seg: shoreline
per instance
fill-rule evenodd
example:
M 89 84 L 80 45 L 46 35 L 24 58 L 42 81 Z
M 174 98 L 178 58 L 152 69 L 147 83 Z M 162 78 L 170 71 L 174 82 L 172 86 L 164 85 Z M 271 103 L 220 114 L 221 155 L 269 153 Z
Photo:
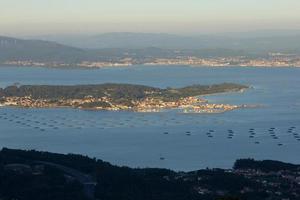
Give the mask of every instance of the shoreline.
M 8 104 L 0 104 L 0 108 L 7 108 L 28 109 L 71 109 L 85 111 L 89 111 L 100 112 L 104 111 L 109 112 L 120 112 L 145 113 L 158 113 L 176 111 L 177 113 L 192 114 L 220 114 L 231 111 L 236 110 L 248 108 L 255 108 L 259 106 L 247 105 L 239 105 L 223 104 L 209 103 L 209 101 L 205 99 L 200 99 L 201 96 L 196 96 L 192 98 L 198 99 L 203 102 L 202 103 L 186 105 L 182 106 L 172 107 L 158 107 L 152 106 L 154 107 L 141 108 L 143 107 L 121 108 L 116 109 L 110 108 L 99 108 L 95 107 L 91 108 L 87 108 L 71 106 L 47 105 L 49 106 L 27 106 Z M 227 94 L 234 93 L 234 90 L 229 92 L 225 92 L 213 94 L 210 95 Z
M 199 111 L 195 111 L 195 107 L 194 109 L 193 106 L 186 108 L 162 108 L 142 109 L 137 108 L 129 109 L 121 109 L 117 110 L 111 109 L 107 109 L 87 108 L 78 108 L 70 106 L 60 106 L 30 107 L 23 106 L 7 105 L 0 105 L 0 108 L 6 108 L 27 109 L 68 109 L 85 111 L 100 112 L 121 112 L 142 113 L 161 113 L 165 112 L 178 111 L 175 113 L 188 114 L 221 114 L 227 112 L 229 112 L 235 110 L 248 108 L 252 107 L 248 105 L 227 105 L 229 104 L 223 106 L 231 106 L 233 107 L 227 110 L 219 110 L 211 108 L 206 108 Z M 223 104 L 206 104 L 209 105 L 214 105 L 218 106 Z M 186 110 L 191 109 L 188 111 Z
M 32 68 L 51 69 L 72 70 L 87 70 L 108 69 L 126 69 L 134 67 L 180 67 L 201 68 L 215 68 L 213 69 L 222 68 L 271 68 L 269 69 L 275 68 L 273 69 L 283 68 L 287 69 L 294 68 L 300 68 L 300 66 L 272 66 L 268 65 L 264 66 L 248 65 L 225 65 L 227 66 L 219 65 L 212 65 L 214 66 L 206 65 L 199 65 L 179 64 L 150 64 L 145 63 L 143 64 L 135 64 L 120 66 L 122 65 L 113 66 L 109 66 L 93 67 L 73 66 L 63 66 L 65 67 L 48 65 L 43 66 L 25 65 L 13 65 L 1 64 L 0 62 L 0 68 L 4 67 L 27 68 Z

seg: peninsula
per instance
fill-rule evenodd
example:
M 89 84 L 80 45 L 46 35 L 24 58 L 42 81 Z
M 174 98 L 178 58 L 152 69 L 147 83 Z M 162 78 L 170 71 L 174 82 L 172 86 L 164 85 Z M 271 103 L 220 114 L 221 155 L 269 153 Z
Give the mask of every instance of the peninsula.
M 165 88 L 163 89 L 149 86 L 126 84 L 118 84 L 106 83 L 108 84 L 88 85 L 59 86 L 49 85 L 25 85 L 19 86 L 15 85 L 4 88 L 0 88 L 0 105 L 5 106 L 10 106 L 30 108 L 55 108 L 66 107 L 93 110 L 114 110 L 112 111 L 124 110 L 140 112 L 159 112 L 163 110 L 176 109 L 183 112 L 202 113 L 218 113 L 232 110 L 244 107 L 243 105 L 211 104 L 200 96 L 212 94 L 230 92 L 237 92 L 242 91 L 248 88 L 247 86 L 230 83 L 226 83 L 211 85 L 195 85 L 179 88 Z

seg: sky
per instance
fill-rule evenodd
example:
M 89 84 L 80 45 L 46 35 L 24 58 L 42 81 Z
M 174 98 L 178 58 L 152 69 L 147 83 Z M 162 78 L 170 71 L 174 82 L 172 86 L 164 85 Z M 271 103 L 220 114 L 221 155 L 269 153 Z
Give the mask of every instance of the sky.
M 191 34 L 206 33 L 233 32 L 274 29 L 300 29 L 300 0 L 0 0 L 0 35 L 27 35 L 88 33 L 92 34 L 108 32 L 150 32 Z

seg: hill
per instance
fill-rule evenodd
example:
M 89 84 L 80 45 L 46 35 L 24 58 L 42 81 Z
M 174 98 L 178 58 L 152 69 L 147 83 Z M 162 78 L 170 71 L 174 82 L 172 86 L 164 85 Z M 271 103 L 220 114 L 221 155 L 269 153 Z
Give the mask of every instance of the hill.
M 298 200 L 300 196 L 300 190 L 296 182 L 300 168 L 291 171 L 286 168 L 282 169 L 275 167 L 277 169 L 268 173 L 261 172 L 259 168 L 251 168 L 259 162 L 260 167 L 265 168 L 264 162 L 257 161 L 239 160 L 240 163 L 245 162 L 243 165 L 244 170 L 240 169 L 235 170 L 213 169 L 207 169 L 189 172 L 176 172 L 171 170 L 150 168 L 137 169 L 115 166 L 101 160 L 93 159 L 86 156 L 71 154 L 67 155 L 45 152 L 16 150 L 3 148 L 0 152 L 0 198 L 4 200 L 16 199 L 23 200 L 48 200 L 53 199 L 58 200 L 62 199 L 67 200 L 71 199 L 80 200 L 96 199 L 115 200 L 138 200 L 142 199 L 147 200 L 223 200 L 236 200 L 249 199 L 247 200 L 283 199 Z M 274 166 L 278 164 L 274 160 Z M 283 163 L 279 165 L 290 165 Z M 268 161 L 267 168 L 270 165 Z
M 76 62 L 83 59 L 85 55 L 84 51 L 80 49 L 72 47 L 59 44 L 55 42 L 44 41 L 40 40 L 25 40 L 7 37 L 0 36 L 0 61 L 4 61 L 19 60 L 17 61 L 27 60 L 25 61 L 31 60 L 39 62 L 50 62 L 48 61 L 57 62 Z
M 248 88 L 247 86 L 229 83 L 222 83 L 224 84 L 208 85 L 194 85 L 182 88 L 171 88 L 163 89 L 140 85 L 122 84 L 110 84 L 88 85 L 59 86 L 43 85 L 26 85 L 18 87 L 16 86 L 10 86 L 3 89 L 0 87 L 0 103 L 7 105 L 25 107 L 67 107 L 93 109 L 120 110 L 130 110 L 153 109 L 158 111 L 163 108 L 168 109 L 178 108 L 183 105 L 193 107 L 194 104 L 204 101 L 194 97 L 196 96 L 227 92 L 237 92 Z M 239 107 L 231 107 L 235 109 Z
M 84 61 L 93 62 L 122 62 L 122 59 L 130 58 L 136 64 L 144 63 L 156 58 L 175 58 L 179 56 L 201 56 L 205 57 L 218 56 L 237 56 L 244 55 L 245 52 L 227 49 L 213 49 L 191 50 L 181 50 L 167 49 L 152 47 L 150 46 L 156 46 L 152 44 L 164 43 L 165 39 L 157 36 L 155 40 L 156 42 L 148 37 L 147 42 L 140 46 L 138 45 L 128 45 L 131 44 L 135 44 L 131 41 L 144 40 L 144 36 L 129 35 L 126 37 L 121 34 L 116 34 L 121 38 L 125 37 L 127 42 L 123 43 L 120 48 L 112 48 L 115 46 L 120 46 L 118 40 L 108 34 L 103 39 L 91 42 L 97 44 L 102 43 L 104 46 L 100 46 L 102 49 L 91 49 L 77 48 L 53 42 L 42 40 L 26 40 L 0 36 L 0 63 L 15 61 L 21 61 L 39 62 L 47 64 L 51 66 L 56 63 L 60 63 L 68 65 L 80 63 Z M 105 45 L 111 41 L 115 41 L 115 45 Z M 149 47 L 138 48 L 149 44 Z M 102 48 L 105 46 L 109 46 L 110 48 Z M 176 36 L 170 36 L 170 38 L 174 38 Z M 83 40 L 84 42 L 88 42 L 88 40 Z M 82 41 L 79 38 L 78 41 Z

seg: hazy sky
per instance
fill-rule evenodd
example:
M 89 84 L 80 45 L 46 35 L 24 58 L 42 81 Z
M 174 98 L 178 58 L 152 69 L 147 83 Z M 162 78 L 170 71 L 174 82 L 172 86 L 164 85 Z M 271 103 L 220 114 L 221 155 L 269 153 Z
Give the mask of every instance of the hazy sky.
M 140 32 L 158 32 L 181 33 L 200 33 L 217 32 L 248 31 L 262 29 L 300 29 L 300 0 L 0 0 L 0 34 L 20 34 L 29 35 L 67 33 L 84 33 L 121 32 L 125 31 Z

